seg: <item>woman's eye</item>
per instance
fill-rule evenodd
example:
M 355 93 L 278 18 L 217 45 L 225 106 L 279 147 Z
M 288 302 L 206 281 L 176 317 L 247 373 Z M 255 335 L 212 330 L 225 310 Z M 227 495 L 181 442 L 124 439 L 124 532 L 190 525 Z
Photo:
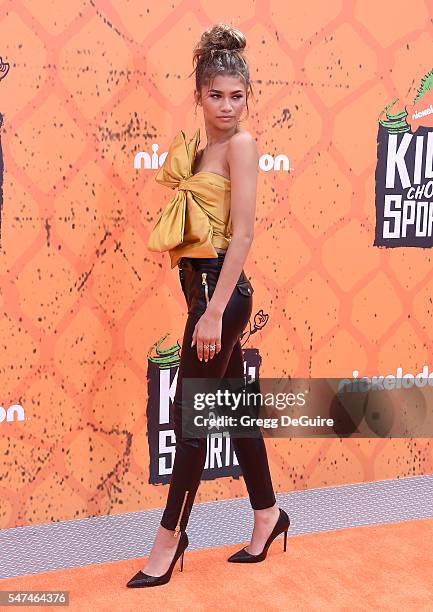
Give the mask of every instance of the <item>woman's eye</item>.
M 237 99 L 242 98 L 242 96 L 240 95 L 235 95 L 237 96 L 232 96 Z M 219 94 L 212 94 L 211 97 L 219 97 Z

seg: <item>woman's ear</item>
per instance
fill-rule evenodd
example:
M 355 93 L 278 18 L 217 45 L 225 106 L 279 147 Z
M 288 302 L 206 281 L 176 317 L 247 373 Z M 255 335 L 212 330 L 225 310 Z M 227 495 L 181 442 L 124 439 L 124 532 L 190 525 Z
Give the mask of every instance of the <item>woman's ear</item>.
M 200 93 L 196 90 L 194 90 L 194 97 L 196 105 L 201 106 L 202 106 L 202 102 Z

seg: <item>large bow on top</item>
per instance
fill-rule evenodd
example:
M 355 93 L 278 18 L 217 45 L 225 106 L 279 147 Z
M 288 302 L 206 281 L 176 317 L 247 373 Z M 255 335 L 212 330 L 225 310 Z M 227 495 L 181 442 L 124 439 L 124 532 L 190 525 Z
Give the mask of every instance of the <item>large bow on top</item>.
M 195 134 L 188 143 L 185 134 L 182 129 L 171 143 L 165 162 L 154 177 L 157 182 L 173 189 L 178 188 L 176 193 L 166 206 L 151 233 L 148 240 L 148 249 L 156 252 L 171 251 L 177 248 L 187 247 L 202 257 L 216 257 L 216 251 L 211 241 L 213 229 L 208 216 L 194 195 L 199 195 L 203 181 L 191 173 L 200 140 L 200 132 L 198 128 Z

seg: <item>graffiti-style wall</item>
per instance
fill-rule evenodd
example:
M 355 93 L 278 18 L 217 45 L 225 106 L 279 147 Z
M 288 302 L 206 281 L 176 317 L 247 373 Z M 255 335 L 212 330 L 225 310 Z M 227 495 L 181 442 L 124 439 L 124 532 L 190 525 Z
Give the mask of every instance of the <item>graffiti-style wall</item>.
M 266 377 L 407 375 L 433 371 L 431 187 L 431 77 L 433 48 L 432 27 L 427 1 L 414 0 L 404 12 L 387 2 L 330 0 L 326 2 L 292 3 L 262 0 L 227 5 L 206 1 L 136 2 L 97 0 L 76 0 L 66 3 L 7 0 L 0 3 L 0 279 L 0 524 L 2 528 L 162 507 L 165 503 L 174 443 L 168 420 L 187 308 L 176 271 L 170 269 L 168 256 L 147 251 L 147 238 L 171 193 L 152 179 L 172 138 L 182 128 L 190 137 L 199 126 L 205 139 L 201 115 L 194 116 L 191 52 L 203 29 L 221 20 L 244 30 L 255 95 L 248 120 L 241 124 L 256 137 L 260 156 L 255 242 L 244 267 L 254 286 L 253 316 L 242 340 L 247 369 Z M 432 446 L 428 439 L 266 439 L 276 492 L 431 473 L 433 463 Z M 197 503 L 248 495 L 228 442 L 212 440 Z

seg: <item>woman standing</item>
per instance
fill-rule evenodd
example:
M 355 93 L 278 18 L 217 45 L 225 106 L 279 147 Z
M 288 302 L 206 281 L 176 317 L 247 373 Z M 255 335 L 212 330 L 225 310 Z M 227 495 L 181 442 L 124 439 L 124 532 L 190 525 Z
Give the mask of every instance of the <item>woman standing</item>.
M 166 506 L 147 563 L 128 583 L 127 587 L 143 587 L 159 585 L 168 582 L 177 559 L 182 556 L 189 543 L 185 530 L 205 463 L 207 446 L 206 438 L 182 438 L 182 378 L 244 379 L 244 370 L 240 337 L 251 316 L 253 287 L 244 272 L 243 267 L 253 240 L 258 166 L 258 155 L 255 140 L 249 133 L 239 127 L 240 117 L 247 104 L 247 93 L 251 87 L 248 67 L 242 51 L 247 44 L 241 31 L 224 24 L 218 24 L 204 32 L 194 52 L 196 86 L 195 101 L 202 107 L 207 139 L 207 146 L 199 152 L 200 130 L 189 142 L 181 130 L 171 145 L 165 161 L 155 177 L 158 182 L 178 190 L 160 217 L 149 238 L 148 247 L 154 251 L 169 251 L 172 268 L 178 265 L 181 286 L 188 306 L 188 316 L 183 339 L 173 413 L 176 438 L 176 452 Z M 265 559 L 270 543 L 284 531 L 284 551 L 290 521 L 285 511 L 277 507 L 262 433 L 251 438 L 232 438 L 233 446 L 244 477 L 254 514 L 254 527 L 250 544 L 230 557 L 229 562 L 257 562 Z

